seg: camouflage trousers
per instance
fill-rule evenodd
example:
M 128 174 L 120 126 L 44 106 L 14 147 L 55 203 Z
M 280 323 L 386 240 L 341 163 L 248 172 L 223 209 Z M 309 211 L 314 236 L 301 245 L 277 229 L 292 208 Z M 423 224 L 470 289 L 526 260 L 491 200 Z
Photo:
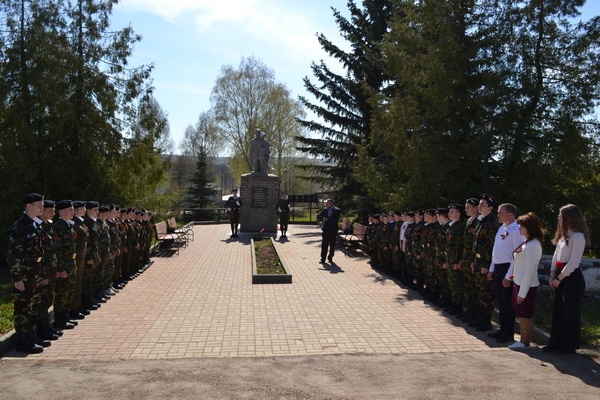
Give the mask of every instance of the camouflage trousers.
M 41 283 L 40 276 L 32 273 L 22 277 L 25 287 L 25 291 L 17 291 L 13 286 L 14 300 L 14 327 L 16 332 L 21 333 L 26 332 L 35 324 L 42 297 L 41 293 L 38 288 Z
M 101 260 L 95 273 L 94 280 L 94 293 L 98 293 L 105 290 L 107 286 L 105 284 L 107 276 L 110 273 L 112 277 L 112 271 L 111 267 L 112 261 L 109 253 L 104 253 L 106 254 L 101 255 Z
M 114 267 L 112 277 L 112 281 L 114 282 L 118 280 L 121 277 L 122 273 L 122 266 L 123 254 L 121 253 L 120 255 L 116 256 L 115 257 L 113 261 L 114 261 Z
M 493 281 L 487 279 L 487 274 L 481 274 L 480 271 L 482 267 L 481 263 L 476 263 L 476 272 L 479 276 L 479 304 L 481 312 L 486 316 L 490 316 L 493 314 L 495 297 L 495 293 L 493 285 Z M 484 268 L 488 268 L 490 266 L 485 264 Z
M 83 278 L 84 271 L 86 267 L 86 248 L 84 248 L 77 252 L 76 261 L 76 269 L 74 293 L 73 293 L 70 305 L 70 309 L 77 309 L 81 307 L 82 290 Z
M 75 289 L 77 282 L 77 268 L 67 271 L 67 278 L 56 278 L 55 285 L 54 308 L 55 313 L 60 314 L 68 312 L 71 307 L 72 300 L 75 293 Z
M 55 289 L 55 277 L 53 277 L 48 279 L 48 283 L 45 285 L 39 285 L 38 289 L 41 295 L 40 304 L 38 308 L 37 317 L 38 320 L 43 321 L 49 319 L 49 314 L 48 310 L 52 305 L 54 301 Z
M 93 261 L 92 265 L 87 262 L 84 265 L 84 270 L 82 280 L 82 293 L 85 297 L 85 295 L 93 294 L 94 286 L 94 280 L 98 266 L 96 261 Z
M 450 289 L 452 301 L 456 304 L 462 304 L 463 302 L 465 292 L 464 289 L 464 284 L 463 273 L 462 269 L 454 270 L 453 266 L 449 266 L 447 274 L 448 280 L 448 285 Z
M 473 310 L 478 308 L 479 300 L 479 284 L 478 279 L 479 275 L 478 271 L 473 272 L 470 266 L 470 262 L 463 262 L 462 270 L 463 278 L 463 288 L 466 298 L 467 308 Z

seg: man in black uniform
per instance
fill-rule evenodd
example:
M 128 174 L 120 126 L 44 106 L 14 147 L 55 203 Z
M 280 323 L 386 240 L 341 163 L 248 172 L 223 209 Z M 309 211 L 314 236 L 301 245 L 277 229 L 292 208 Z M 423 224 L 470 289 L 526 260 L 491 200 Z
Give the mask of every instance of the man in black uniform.
M 287 234 L 290 212 L 290 201 L 286 192 L 282 192 L 281 197 L 278 201 L 276 205 L 277 212 L 279 215 L 281 235 L 282 238 L 287 238 L 286 232 Z
M 228 199 L 225 205 L 230 218 L 231 230 L 231 234 L 230 238 L 238 238 L 238 228 L 240 213 L 240 208 L 242 207 L 243 203 L 241 198 L 237 196 L 237 189 L 233 189 L 232 194 Z

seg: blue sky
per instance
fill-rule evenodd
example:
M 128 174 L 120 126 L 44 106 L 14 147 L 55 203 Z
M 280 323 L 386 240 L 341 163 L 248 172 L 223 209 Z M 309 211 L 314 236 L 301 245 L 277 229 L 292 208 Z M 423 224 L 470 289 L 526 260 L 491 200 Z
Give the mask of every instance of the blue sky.
M 200 113 L 210 109 L 210 93 L 223 65 L 238 67 L 242 57 L 254 56 L 274 71 L 277 81 L 285 84 L 294 96 L 306 95 L 301 78 L 308 76 L 312 79 L 310 63 L 324 59 L 333 70 L 340 72 L 341 68 L 322 51 L 316 39 L 316 33 L 320 32 L 340 46 L 347 45 L 339 35 L 331 9 L 335 8 L 348 15 L 346 0 L 140 0 L 121 0 L 114 10 L 112 21 L 114 28 L 120 28 L 130 24 L 135 32 L 142 35 L 142 41 L 137 44 L 130 65 L 154 62 L 155 69 L 152 75 L 155 89 L 154 95 L 169 118 L 172 139 L 178 145 L 187 126 L 195 124 Z M 600 13 L 600 0 L 589 0 L 583 10 L 584 20 Z

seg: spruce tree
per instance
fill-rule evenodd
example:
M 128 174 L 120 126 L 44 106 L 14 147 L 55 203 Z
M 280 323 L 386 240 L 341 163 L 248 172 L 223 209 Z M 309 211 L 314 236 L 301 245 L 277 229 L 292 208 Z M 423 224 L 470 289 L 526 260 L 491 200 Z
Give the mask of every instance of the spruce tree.
M 318 40 L 322 48 L 333 58 L 339 61 L 347 71 L 344 75 L 334 73 L 322 60 L 319 64 L 312 62 L 312 71 L 318 83 L 313 83 L 305 76 L 304 83 L 306 90 L 316 98 L 315 103 L 305 97 L 299 97 L 302 104 L 318 116 L 322 121 L 300 120 L 302 125 L 318 137 L 298 138 L 300 151 L 306 154 L 323 160 L 325 164 L 306 165 L 302 168 L 313 174 L 312 180 L 322 185 L 336 200 L 339 205 L 347 211 L 356 210 L 360 215 L 361 219 L 366 220 L 366 214 L 371 201 L 365 201 L 367 193 L 365 184 L 357 178 L 355 173 L 358 166 L 358 151 L 361 144 L 370 142 L 372 112 L 374 107 L 370 101 L 372 94 L 383 90 L 388 80 L 381 55 L 381 44 L 387 31 L 392 13 L 391 1 L 364 0 L 360 9 L 353 0 L 348 2 L 350 18 L 346 18 L 337 10 L 333 9 L 333 13 L 341 34 L 351 47 L 350 51 L 345 51 L 322 34 L 318 34 Z M 366 151 L 371 156 L 375 156 L 370 146 Z
M 211 203 L 216 193 L 216 191 L 213 184 L 214 178 L 208 167 L 207 154 L 205 147 L 201 146 L 198 152 L 196 168 L 191 180 L 191 185 L 188 192 L 190 205 L 197 208 L 207 208 Z

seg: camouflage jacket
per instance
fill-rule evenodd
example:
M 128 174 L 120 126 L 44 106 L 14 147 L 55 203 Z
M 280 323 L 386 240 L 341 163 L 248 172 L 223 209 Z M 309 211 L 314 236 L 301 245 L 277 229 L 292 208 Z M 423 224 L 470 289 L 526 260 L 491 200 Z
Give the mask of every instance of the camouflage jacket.
M 76 264 L 77 242 L 75 232 L 73 228 L 74 222 L 71 221 L 67 222 L 64 220 L 59 218 L 54 224 L 54 229 L 57 248 L 56 252 L 57 262 L 57 271 L 66 271 L 68 274 L 76 270 Z
M 451 224 L 453 225 L 448 224 L 448 228 L 446 232 L 445 251 L 446 261 L 449 267 L 450 268 L 461 261 L 464 248 L 464 220 L 459 220 Z
M 438 224 L 437 223 L 430 223 L 423 226 L 423 231 L 421 239 L 422 254 L 428 262 L 433 262 L 434 257 L 435 253 L 435 245 L 434 247 L 435 236 Z
M 446 233 L 449 227 L 449 222 L 444 224 L 439 224 L 436 233 L 434 241 L 435 253 L 435 262 L 440 266 L 446 262 L 446 256 L 445 252 L 446 244 Z
M 405 244 L 405 253 L 410 256 L 414 256 L 414 242 L 413 244 L 414 236 L 414 231 L 417 224 L 415 223 L 410 223 L 406 228 L 404 236 Z
M 72 220 L 74 223 L 73 227 L 74 233 L 76 240 L 77 250 L 77 254 L 87 249 L 88 240 L 89 234 L 89 230 L 82 219 L 78 217 L 74 217 Z
M 100 238 L 100 232 L 97 220 L 95 221 L 86 215 L 84 218 L 84 223 L 88 230 L 89 235 L 88 238 L 88 244 L 86 256 L 86 261 L 93 260 L 95 263 L 98 259 L 98 245 Z
M 424 223 L 417 223 L 413 231 L 413 240 L 412 249 L 415 256 L 423 255 L 422 254 L 424 249 L 423 248 L 422 237 L 425 230 L 425 226 Z
M 490 213 L 481 220 L 478 220 L 475 230 L 475 234 L 473 242 L 473 251 L 479 268 L 488 268 L 491 262 L 492 251 L 496 234 L 500 225 L 494 213 Z
M 120 249 L 120 233 L 117 226 L 117 221 L 115 220 L 106 220 L 109 230 L 110 239 L 111 247 L 110 245 L 111 253 L 116 254 L 118 249 Z
M 402 223 L 397 221 L 394 225 L 391 241 L 392 246 L 392 250 L 394 250 L 395 252 L 396 247 L 400 248 L 400 230 Z
M 7 263 L 10 269 L 14 283 L 22 280 L 27 281 L 33 279 L 41 274 L 41 263 L 43 255 L 43 250 L 41 240 L 42 234 L 40 226 L 41 220 L 34 221 L 24 213 L 12 226 L 8 232 Z
M 53 221 L 47 221 L 41 223 L 42 237 L 42 246 L 44 250 L 42 265 L 42 279 L 54 279 L 57 271 L 57 261 L 56 254 L 57 246 L 55 238 L 54 225 Z
M 475 218 L 470 221 L 468 220 L 465 221 L 465 227 L 463 243 L 464 247 L 462 256 L 463 266 L 469 266 L 474 260 L 473 244 L 475 235 L 475 230 L 477 226 L 477 219 Z
M 104 260 L 104 259 L 108 258 L 111 253 L 111 243 L 110 230 L 109 226 L 106 221 L 98 219 L 97 221 L 99 233 L 100 235 L 98 243 L 98 253 L 100 257 Z

